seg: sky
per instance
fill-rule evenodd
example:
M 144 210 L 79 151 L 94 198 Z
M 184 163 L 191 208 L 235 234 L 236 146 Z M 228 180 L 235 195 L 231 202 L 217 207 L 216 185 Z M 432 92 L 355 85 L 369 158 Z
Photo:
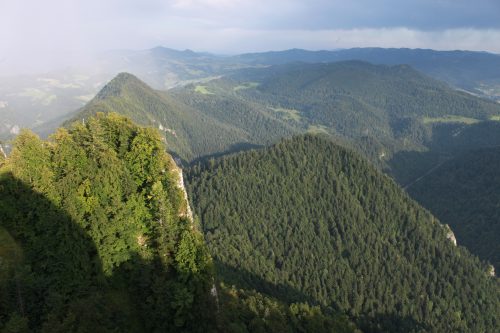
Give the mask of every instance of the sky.
M 230 54 L 299 48 L 315 50 L 357 47 L 395 47 L 474 50 L 500 53 L 500 0 L 136 0 L 0 0 L 0 73 L 45 70 L 89 61 L 98 53 L 115 49 L 144 49 L 161 46 L 222 54 Z

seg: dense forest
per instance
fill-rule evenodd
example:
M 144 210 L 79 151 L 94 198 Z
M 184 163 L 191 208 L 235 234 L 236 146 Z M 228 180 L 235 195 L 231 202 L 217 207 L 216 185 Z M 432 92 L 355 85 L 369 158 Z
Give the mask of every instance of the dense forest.
M 41 332 L 224 332 L 231 333 L 254 332 L 308 332 L 357 333 L 356 325 L 343 314 L 303 302 L 287 303 L 252 290 L 237 289 L 233 286 L 215 283 L 213 265 L 197 223 L 191 217 L 179 183 L 180 171 L 166 151 L 160 135 L 155 129 L 139 127 L 123 116 L 112 113 L 88 118 L 84 124 L 78 122 L 65 129 L 60 129 L 46 142 L 27 130 L 20 134 L 8 159 L 0 158 L 0 333 Z
M 204 109 L 197 109 L 166 92 L 155 91 L 131 74 L 121 73 L 111 81 L 98 93 L 96 97 L 78 112 L 68 124 L 76 120 L 80 121 L 94 115 L 99 112 L 116 112 L 126 116 L 143 125 L 156 127 L 160 130 L 167 141 L 169 150 L 182 159 L 188 161 L 204 156 L 240 149 L 250 144 L 269 144 L 283 137 L 296 133 L 285 124 L 272 117 L 260 114 L 253 108 L 246 108 L 241 112 L 230 117 L 218 116 L 211 113 Z M 232 112 L 232 103 L 227 100 L 224 104 L 215 106 L 224 116 Z
M 105 86 L 97 95 L 71 119 L 81 121 L 99 112 L 118 112 L 141 124 L 159 128 L 166 139 L 170 151 L 186 162 L 213 155 L 242 150 L 252 146 L 273 144 L 282 138 L 302 133 L 325 133 L 350 143 L 374 163 L 384 166 L 386 161 L 399 151 L 425 150 L 434 143 L 436 125 L 472 125 L 495 119 L 500 113 L 500 104 L 454 90 L 443 83 L 430 78 L 407 66 L 391 66 L 375 65 L 358 61 L 311 64 L 299 63 L 261 68 L 235 70 L 223 77 L 165 91 L 155 91 L 131 74 L 121 73 Z M 452 133 L 448 133 L 447 141 L 452 141 Z
M 358 61 L 311 64 L 298 63 L 255 69 L 244 69 L 236 71 L 222 78 L 171 90 L 169 94 L 175 99 L 220 121 L 240 128 L 250 133 L 249 140 L 253 144 L 267 145 L 278 137 L 288 137 L 294 133 L 325 133 L 360 153 L 375 165 L 390 174 L 402 185 L 408 184 L 458 151 L 500 144 L 497 118 L 500 113 L 500 106 L 496 103 L 454 90 L 445 84 L 424 75 L 407 66 L 381 66 Z
M 498 205 L 496 168 L 500 141 L 500 105 L 453 89 L 406 66 L 380 66 L 353 61 L 330 64 L 296 64 L 230 71 L 228 76 L 163 92 L 152 89 L 131 74 L 121 73 L 110 82 L 62 128 L 45 140 L 26 130 L 15 139 L 8 157 L 0 153 L 0 332 L 291 332 L 494 332 L 500 325 L 500 287 L 488 261 L 498 266 Z M 188 192 L 196 214 L 193 221 L 175 160 L 187 166 Z M 386 171 L 410 192 L 429 212 L 412 200 L 395 182 L 375 168 Z M 453 231 L 457 233 L 458 247 L 452 243 Z
M 500 148 L 490 148 L 468 152 L 444 163 L 436 170 L 408 187 L 410 195 L 427 208 L 442 221 L 450 225 L 456 235 L 458 243 L 463 245 L 480 257 L 491 262 L 496 267 L 500 267 L 500 243 L 498 237 L 500 233 L 500 212 L 499 208 L 500 200 L 500 175 L 498 171 L 500 163 Z
M 438 51 L 430 49 L 386 48 L 369 47 L 367 48 L 357 48 L 333 50 L 312 51 L 301 49 L 296 49 L 245 54 L 234 56 L 237 61 L 253 65 L 275 65 L 299 62 L 314 63 L 327 63 L 356 60 L 377 64 L 392 65 L 406 64 L 436 79 L 447 83 L 454 87 L 499 100 L 498 93 L 491 94 L 498 83 L 500 75 L 500 55 L 486 52 L 475 52 L 459 50 L 447 51 Z
M 236 92 L 245 99 L 281 111 L 284 117 L 306 127 L 321 125 L 328 132 L 352 138 L 368 135 L 390 142 L 394 142 L 404 148 L 413 148 L 424 143 L 430 134 L 425 131 L 429 124 L 439 121 L 452 122 L 488 120 L 491 116 L 500 114 L 500 106 L 494 102 L 477 98 L 471 95 L 454 90 L 442 83 L 424 75 L 405 65 L 395 66 L 382 66 L 356 61 L 345 62 L 312 64 L 292 64 L 259 69 L 249 69 L 238 71 L 231 76 L 233 87 L 240 87 Z M 217 92 L 216 87 L 219 81 L 223 88 L 228 85 L 228 79 L 224 78 L 213 82 L 213 91 Z M 253 82 L 253 88 L 240 88 Z
M 47 141 L 43 141 L 27 130 L 17 136 L 11 156 L 1 164 L 0 173 L 0 332 L 7 332 L 206 332 L 213 329 L 213 298 L 210 294 L 213 276 L 211 259 L 204 246 L 202 236 L 187 215 L 187 204 L 178 185 L 179 173 L 171 157 L 167 154 L 157 130 L 139 127 L 123 117 L 113 114 L 106 116 L 101 114 L 82 123 L 75 124 L 68 129 L 60 129 Z
M 488 275 L 488 265 L 473 256 L 463 247 L 456 247 L 450 239 L 450 230 L 412 200 L 391 180 L 377 171 L 355 153 L 340 147 L 321 137 L 302 136 L 285 140 L 267 149 L 248 151 L 193 166 L 188 172 L 189 190 L 195 212 L 199 215 L 207 244 L 215 263 L 219 278 L 227 284 L 257 291 L 288 303 L 306 302 L 349 314 L 363 331 L 418 332 L 491 332 L 497 330 L 500 307 L 499 280 Z

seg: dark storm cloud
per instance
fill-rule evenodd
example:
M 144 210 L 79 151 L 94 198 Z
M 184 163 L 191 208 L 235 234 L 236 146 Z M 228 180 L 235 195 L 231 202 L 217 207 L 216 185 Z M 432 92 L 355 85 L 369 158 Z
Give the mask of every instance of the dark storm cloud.
M 292 1 L 297 4 L 301 4 L 300 11 L 289 17 L 279 17 L 280 7 L 274 7 L 277 14 L 278 20 L 267 23 L 270 27 L 312 29 L 337 29 L 370 28 L 404 27 L 421 30 L 433 30 L 459 28 L 500 28 L 500 0 L 494 0 L 357 0 L 353 1 L 343 0 L 315 0 L 311 1 Z

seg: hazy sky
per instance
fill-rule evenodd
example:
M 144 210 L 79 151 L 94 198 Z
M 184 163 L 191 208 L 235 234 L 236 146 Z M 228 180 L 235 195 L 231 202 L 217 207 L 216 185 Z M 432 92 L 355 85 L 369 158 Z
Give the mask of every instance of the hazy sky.
M 139 0 L 0 0 L 0 71 L 29 70 L 48 69 L 85 60 L 96 52 L 112 49 L 144 49 L 160 45 L 173 48 L 220 53 L 235 53 L 294 48 L 329 49 L 368 46 L 482 50 L 500 53 L 500 0 Z

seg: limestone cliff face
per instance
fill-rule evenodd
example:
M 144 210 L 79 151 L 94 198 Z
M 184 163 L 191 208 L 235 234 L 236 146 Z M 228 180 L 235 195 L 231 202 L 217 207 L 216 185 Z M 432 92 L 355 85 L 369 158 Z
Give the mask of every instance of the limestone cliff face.
M 169 171 L 174 175 L 176 182 L 176 187 L 182 192 L 183 200 L 183 204 L 179 212 L 179 217 L 186 217 L 191 223 L 194 228 L 194 221 L 191 207 L 190 207 L 187 193 L 184 182 L 182 169 L 177 164 L 171 156 L 171 168 Z
M 172 157 L 172 169 L 169 171 L 176 175 L 177 184 L 177 188 L 183 193 L 184 203 L 182 208 L 179 213 L 179 217 L 186 217 L 190 221 L 192 230 L 196 230 L 196 225 L 195 227 L 194 220 L 192 210 L 190 206 L 187 193 L 184 182 L 182 169 L 178 166 Z M 219 309 L 219 300 L 217 287 L 215 283 L 215 279 L 213 276 L 212 281 L 212 287 L 210 290 L 210 294 L 214 300 L 218 311 Z
M 449 225 L 445 224 L 444 227 L 446 229 L 447 233 L 446 238 L 451 241 L 456 247 L 457 245 L 457 241 L 455 236 Z
M 179 213 L 186 217 L 193 223 L 193 216 L 191 208 L 189 204 L 188 197 L 183 178 L 183 173 L 181 168 L 177 166 L 176 167 L 176 171 L 178 175 L 177 187 L 182 191 L 184 200 L 185 202 L 185 211 Z
M 4 150 L 2 145 L 0 143 L 0 159 L 5 158 L 7 158 L 7 156 Z
M 496 268 L 492 265 L 489 265 L 488 270 L 488 272 L 487 272 L 489 276 L 494 277 L 496 276 L 495 269 Z

